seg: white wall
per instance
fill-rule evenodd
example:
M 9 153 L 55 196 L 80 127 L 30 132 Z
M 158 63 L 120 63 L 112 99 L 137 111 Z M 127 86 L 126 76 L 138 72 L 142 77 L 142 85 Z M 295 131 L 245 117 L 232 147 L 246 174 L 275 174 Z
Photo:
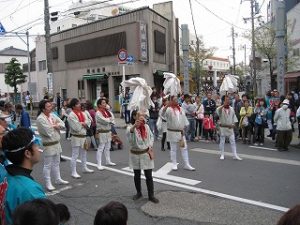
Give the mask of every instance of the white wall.
M 12 93 L 14 92 L 13 88 L 5 84 L 5 75 L 4 73 L 0 73 L 0 85 L 1 95 L 3 95 L 5 93 Z M 9 62 L 13 57 L 17 59 L 21 65 L 21 68 L 23 64 L 27 63 L 27 57 L 21 56 L 0 56 L 0 63 L 9 63 Z M 23 92 L 27 91 L 27 89 L 28 85 L 26 81 L 26 83 L 17 86 L 19 92 Z
M 300 7 L 300 3 L 298 3 L 295 7 L 290 10 L 287 14 L 288 32 L 289 38 L 293 44 L 292 45 L 290 50 L 289 48 L 289 57 L 292 57 L 293 55 L 293 49 L 298 51 L 298 54 L 299 54 L 300 50 Z M 300 70 L 300 59 L 299 55 L 298 55 L 298 60 L 297 65 L 293 68 L 290 69 L 293 71 L 295 71 Z

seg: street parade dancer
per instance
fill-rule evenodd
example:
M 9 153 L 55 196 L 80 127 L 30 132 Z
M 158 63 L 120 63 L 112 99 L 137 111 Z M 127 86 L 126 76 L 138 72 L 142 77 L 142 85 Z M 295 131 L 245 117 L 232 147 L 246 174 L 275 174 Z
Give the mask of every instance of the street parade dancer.
M 234 75 L 226 75 L 220 87 L 220 93 L 224 95 L 223 97 L 224 99 L 224 104 L 218 107 L 216 111 L 217 114 L 219 119 L 220 139 L 219 147 L 221 155 L 220 154 L 220 159 L 223 160 L 225 159 L 224 154 L 224 150 L 225 140 L 228 136 L 231 147 L 231 149 L 233 154 L 233 158 L 237 160 L 243 160 L 237 155 L 235 138 L 234 131 L 235 125 L 238 121 L 234 110 L 230 105 L 230 99 L 228 95 L 226 94 L 235 92 L 237 89 L 237 81 Z
M 190 165 L 188 152 L 188 148 L 184 132 L 184 128 L 189 125 L 185 112 L 182 107 L 179 106 L 178 101 L 177 95 L 181 92 L 180 82 L 178 78 L 174 74 L 170 73 L 164 73 L 164 78 L 166 78 L 164 85 L 164 90 L 165 94 L 170 94 L 170 100 L 168 105 L 163 109 L 162 115 L 166 118 L 167 124 L 167 139 L 170 143 L 170 149 L 171 147 L 170 155 L 172 163 L 172 170 L 178 170 L 177 155 L 177 151 L 178 147 L 180 148 L 182 157 L 184 162 L 184 169 L 192 171 L 196 169 Z
M 102 170 L 104 169 L 102 165 L 102 155 L 104 151 L 104 153 L 106 160 L 106 165 L 115 166 L 116 164 L 112 162 L 111 161 L 110 157 L 110 153 L 112 137 L 111 127 L 114 123 L 114 118 L 113 113 L 108 110 L 107 109 L 107 99 L 103 98 L 101 98 L 97 101 L 97 105 L 98 109 L 96 113 L 96 131 L 99 137 L 99 143 L 97 151 L 97 166 L 98 170 Z
M 60 118 L 56 116 L 52 113 L 52 103 L 48 100 L 42 100 L 39 104 L 39 108 L 40 112 L 37 118 L 37 127 L 38 131 L 43 143 L 44 149 L 43 153 L 44 157 L 44 162 L 43 173 L 45 181 L 46 187 L 50 192 L 56 189 L 52 184 L 50 175 L 52 169 L 53 173 L 55 184 L 68 184 L 69 182 L 62 179 L 60 173 L 60 155 L 62 151 L 60 140 L 61 136 L 60 135 L 60 130 L 65 128 L 64 122 Z
M 237 160 L 243 160 L 237 155 L 236 148 L 236 144 L 235 140 L 234 131 L 235 124 L 238 121 L 233 108 L 229 105 L 229 96 L 224 96 L 224 103 L 222 106 L 218 107 L 216 112 L 219 118 L 220 134 L 220 142 L 219 147 L 221 154 L 220 159 L 223 160 L 225 159 L 224 154 L 224 149 L 225 141 L 226 137 L 229 137 L 229 141 L 231 146 L 231 149 L 233 154 L 233 158 Z
M 71 176 L 76 179 L 82 177 L 77 173 L 76 166 L 76 162 L 79 155 L 80 154 L 81 154 L 81 158 L 82 170 L 83 173 L 93 173 L 94 171 L 88 168 L 87 165 L 87 151 L 88 147 L 87 134 L 87 128 L 89 128 L 91 124 L 91 120 L 88 117 L 81 109 L 81 105 L 78 99 L 74 98 L 70 101 L 70 108 L 72 108 L 72 110 L 69 115 L 68 119 L 67 119 L 70 127 L 71 139 L 72 152 L 71 167 Z
M 152 175 L 152 171 L 154 168 L 154 157 L 153 150 L 154 136 L 146 122 L 144 115 L 146 110 L 152 105 L 154 105 L 150 98 L 152 91 L 144 79 L 140 78 L 132 78 L 132 79 L 122 82 L 123 87 L 130 87 L 134 90 L 133 95 L 130 102 L 128 106 L 131 110 L 135 110 L 132 113 L 131 125 L 127 129 L 127 136 L 130 146 L 130 150 L 129 161 L 130 167 L 134 172 L 134 182 L 137 194 L 133 196 L 133 200 L 136 200 L 142 197 L 141 184 L 141 170 L 144 170 L 144 174 L 146 178 L 146 182 L 148 193 L 148 198 L 150 202 L 157 203 L 160 201 L 154 197 L 154 184 Z M 138 113 L 137 110 L 141 110 Z

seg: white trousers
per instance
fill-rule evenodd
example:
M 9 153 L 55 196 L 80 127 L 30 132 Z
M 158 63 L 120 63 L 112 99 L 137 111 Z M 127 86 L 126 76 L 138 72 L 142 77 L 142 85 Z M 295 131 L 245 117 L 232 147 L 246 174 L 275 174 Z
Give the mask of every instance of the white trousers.
M 43 174 L 46 181 L 47 182 L 51 182 L 51 170 L 52 170 L 55 181 L 61 179 L 60 170 L 60 154 L 56 154 L 58 155 L 48 156 L 44 156 L 44 161 Z
M 233 133 L 232 135 L 229 136 L 229 139 L 232 152 L 233 156 L 237 157 L 235 156 L 237 156 L 236 147 L 235 137 Z M 221 154 L 221 156 L 224 156 L 224 148 L 226 136 L 220 136 L 220 142 L 219 147 Z
M 79 146 L 75 146 L 77 147 L 72 147 L 72 152 L 71 167 L 72 173 L 75 172 L 76 172 L 76 162 L 79 156 L 79 152 L 81 156 L 82 170 L 85 170 L 87 167 L 86 163 L 87 161 L 87 151 Z
M 180 142 L 170 142 L 170 157 L 173 164 L 177 164 L 177 149 L 179 148 L 184 162 L 185 166 L 190 165 L 188 152 L 187 145 L 185 137 L 184 136 L 185 146 L 184 148 L 180 148 L 179 143 Z
M 111 141 L 109 141 L 105 143 L 101 143 L 98 145 L 97 154 L 97 165 L 100 166 L 102 165 L 102 153 L 104 152 L 105 157 L 106 159 L 106 163 L 111 163 L 110 154 L 111 145 Z

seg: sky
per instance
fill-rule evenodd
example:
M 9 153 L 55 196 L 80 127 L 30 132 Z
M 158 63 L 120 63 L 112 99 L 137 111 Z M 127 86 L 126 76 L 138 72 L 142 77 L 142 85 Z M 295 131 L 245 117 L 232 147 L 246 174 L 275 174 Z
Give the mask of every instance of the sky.
M 175 16 L 179 19 L 179 24 L 188 24 L 189 29 L 191 34 L 195 36 L 195 29 L 198 36 L 202 36 L 206 47 L 216 47 L 215 56 L 229 58 L 232 63 L 232 42 L 231 29 L 233 24 L 236 35 L 235 42 L 236 54 L 236 63 L 244 61 L 244 49 L 241 47 L 246 44 L 246 56 L 250 55 L 251 47 L 250 42 L 243 37 L 244 33 L 248 31 L 251 27 L 251 21 L 244 23 L 243 18 L 249 18 L 251 13 L 250 0 L 173 0 L 173 4 Z M 44 6 L 44 0 L 0 0 L 0 21 L 7 32 L 25 32 L 29 27 L 30 41 L 30 49 L 34 49 L 34 39 L 37 34 L 44 34 L 43 14 Z M 6 36 L 0 35 L 0 50 L 11 46 L 26 50 L 26 45 L 21 39 L 13 34 L 6 34 Z M 123 4 L 127 7 L 134 8 L 145 6 L 152 8 L 154 3 L 164 2 L 164 0 L 141 0 L 137 1 L 121 0 L 113 0 L 109 2 Z M 71 3 L 79 0 L 49 0 L 50 12 L 57 11 L 63 11 L 67 10 Z M 266 21 L 266 7 L 269 0 L 256 0 L 261 8 L 260 13 L 262 20 Z M 195 28 L 194 30 L 191 9 L 193 13 Z M 81 0 L 84 2 L 89 2 L 89 0 Z M 99 3 L 105 0 L 98 0 Z M 22 37 L 25 41 L 27 37 Z

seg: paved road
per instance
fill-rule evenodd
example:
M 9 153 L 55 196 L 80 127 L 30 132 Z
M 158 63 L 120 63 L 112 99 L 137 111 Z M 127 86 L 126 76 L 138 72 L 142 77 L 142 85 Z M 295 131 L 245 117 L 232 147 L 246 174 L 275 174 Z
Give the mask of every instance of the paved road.
M 70 185 L 57 187 L 57 192 L 49 193 L 49 197 L 57 202 L 64 202 L 69 206 L 72 216 L 71 224 L 78 224 L 83 225 L 92 224 L 95 213 L 100 206 L 111 200 L 122 201 L 129 209 L 129 224 L 135 225 L 146 224 L 235 224 L 239 225 L 264 224 L 275 224 L 282 213 L 299 202 L 300 184 L 299 176 L 300 172 L 300 150 L 292 147 L 289 152 L 279 152 L 274 149 L 274 143 L 267 139 L 264 147 L 250 146 L 238 143 L 238 153 L 243 157 L 244 161 L 234 161 L 231 156 L 229 145 L 226 145 L 227 154 L 224 161 L 219 160 L 218 147 L 215 143 L 197 142 L 189 143 L 191 163 L 197 170 L 193 172 L 182 170 L 181 156 L 178 156 L 179 162 L 179 171 L 169 171 L 169 151 L 161 152 L 159 142 L 155 143 L 156 154 L 155 163 L 155 190 L 161 204 L 148 203 L 146 198 L 147 194 L 145 184 L 143 188 L 145 198 L 136 202 L 131 200 L 134 190 L 132 173 L 128 168 L 128 145 L 124 142 L 124 150 L 120 150 L 111 152 L 111 159 L 118 165 L 114 167 L 108 167 L 103 171 L 96 171 L 96 151 L 91 150 L 87 153 L 91 168 L 95 168 L 95 174 L 83 174 L 82 179 L 75 180 L 70 177 L 70 162 L 61 163 L 63 178 L 71 181 Z M 62 139 L 63 154 L 67 160 L 71 155 L 70 142 Z M 42 162 L 36 166 L 33 176 L 42 183 Z M 118 129 L 119 137 L 125 141 L 125 129 Z

